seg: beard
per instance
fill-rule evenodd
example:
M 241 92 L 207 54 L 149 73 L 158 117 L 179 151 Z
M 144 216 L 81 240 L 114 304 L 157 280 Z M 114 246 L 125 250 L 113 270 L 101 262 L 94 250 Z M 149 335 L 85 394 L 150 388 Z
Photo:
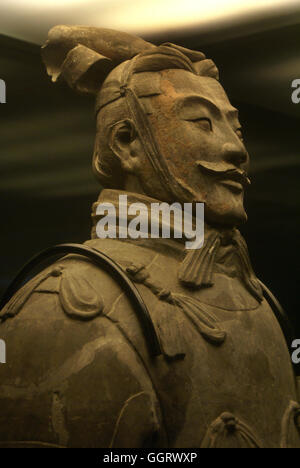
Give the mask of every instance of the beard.
M 211 187 L 211 190 L 205 190 L 205 196 L 201 190 L 196 190 L 187 182 L 178 176 L 174 176 L 169 169 L 169 184 L 172 188 L 171 198 L 165 201 L 169 202 L 192 203 L 193 207 L 193 213 L 196 213 L 196 203 L 204 203 L 205 207 L 205 221 L 207 224 L 231 227 L 240 225 L 247 221 L 247 215 L 244 208 L 243 199 L 243 191 L 239 194 L 235 194 L 222 186 L 219 182 L 226 179 L 238 181 L 244 188 L 251 183 L 246 171 L 224 162 L 217 163 L 204 161 L 196 161 L 195 165 L 199 168 L 202 173 L 202 177 L 206 180 L 207 187 Z

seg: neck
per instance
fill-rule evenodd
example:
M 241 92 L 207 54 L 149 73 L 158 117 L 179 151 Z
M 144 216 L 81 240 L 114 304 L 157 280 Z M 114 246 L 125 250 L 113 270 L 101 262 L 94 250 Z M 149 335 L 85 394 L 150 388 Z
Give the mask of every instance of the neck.
M 181 237 L 177 236 L 173 217 L 168 217 L 169 224 L 164 224 L 163 215 L 159 219 L 159 234 L 164 226 L 168 227 L 169 240 L 160 235 L 150 241 L 158 246 L 167 240 L 179 249 L 185 257 L 179 269 L 179 278 L 181 282 L 189 287 L 198 288 L 206 287 L 214 285 L 213 276 L 217 269 L 227 275 L 240 276 L 250 293 L 260 301 L 261 297 L 261 289 L 252 269 L 246 244 L 236 227 L 204 224 L 204 241 L 202 247 L 185 251 L 186 240 L 191 238 L 187 236 L 188 232 L 184 230 Z M 138 231 L 140 235 L 136 236 L 141 238 L 139 244 L 144 242 L 149 244 L 151 236 L 149 226 L 149 217 L 153 203 L 160 203 L 160 201 L 142 194 L 108 189 L 102 191 L 97 202 L 93 206 L 92 216 L 93 220 L 92 238 L 103 237 L 119 238 L 134 242 L 129 235 L 130 222 L 135 218 L 135 225 L 140 225 Z M 136 210 L 141 209 L 136 205 L 133 216 L 128 213 L 128 207 L 134 203 L 142 204 L 146 208 L 146 212 L 137 223 L 136 218 Z M 106 236 L 99 236 L 97 230 L 98 222 L 102 220 L 106 218 L 107 224 L 112 221 L 112 230 L 107 226 L 112 235 L 107 236 L 107 229 L 102 230 Z M 125 196 L 126 206 L 120 205 L 120 196 Z M 112 220 L 107 208 L 110 204 L 114 217 Z M 192 229 L 193 235 L 195 231 L 193 224 Z M 101 213 L 97 210 L 101 206 Z M 102 206 L 106 207 L 104 212 Z
M 124 191 L 137 194 L 146 195 L 144 191 L 138 178 L 134 175 L 128 174 L 130 175 L 127 175 L 124 188 Z

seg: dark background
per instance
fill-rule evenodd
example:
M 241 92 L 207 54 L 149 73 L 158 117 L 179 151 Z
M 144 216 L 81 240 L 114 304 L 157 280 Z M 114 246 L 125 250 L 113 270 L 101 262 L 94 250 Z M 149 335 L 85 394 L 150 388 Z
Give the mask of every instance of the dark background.
M 90 236 L 90 208 L 100 189 L 92 174 L 91 167 L 94 135 L 93 100 L 73 94 L 63 83 L 52 85 L 41 62 L 39 46 L 0 35 L 0 77 L 7 83 L 7 103 L 0 106 L 0 189 L 1 211 L 0 250 L 0 294 L 5 289 L 20 267 L 34 254 L 48 246 L 62 242 L 82 242 Z M 299 295 L 298 295 L 300 231 L 299 212 L 300 190 L 299 185 L 300 163 L 299 144 L 300 104 L 296 105 L 291 102 L 291 81 L 300 77 L 300 67 L 297 76 L 290 65 L 299 54 L 300 34 L 299 24 L 282 27 L 278 26 L 257 33 L 245 32 L 237 39 L 228 38 L 224 35 L 202 34 L 195 29 L 179 35 L 175 33 L 145 38 L 157 43 L 168 41 L 205 52 L 208 57 L 213 59 L 220 70 L 221 80 L 233 104 L 240 109 L 240 119 L 244 127 L 244 137 L 252 160 L 251 183 L 246 202 L 249 221 L 242 230 L 248 244 L 254 268 L 259 277 L 273 292 L 283 305 L 296 328 L 296 335 L 300 338 Z

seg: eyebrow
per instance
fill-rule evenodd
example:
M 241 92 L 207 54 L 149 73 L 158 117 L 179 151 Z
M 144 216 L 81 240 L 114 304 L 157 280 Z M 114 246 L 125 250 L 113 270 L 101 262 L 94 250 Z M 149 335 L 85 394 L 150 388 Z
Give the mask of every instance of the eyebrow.
M 193 108 L 193 104 L 198 107 L 199 104 L 205 105 L 206 107 L 210 108 L 211 111 L 221 117 L 221 111 L 215 103 L 208 99 L 202 96 L 196 95 L 190 95 L 183 98 L 178 98 L 175 105 L 178 110 L 179 114 L 182 113 L 187 112 L 187 116 L 181 118 L 185 120 L 193 120 L 193 110 L 195 113 L 198 109 Z M 227 115 L 233 118 L 235 117 L 238 118 L 238 110 L 233 107 L 226 112 L 226 116 Z M 190 118 L 188 114 L 192 115 Z

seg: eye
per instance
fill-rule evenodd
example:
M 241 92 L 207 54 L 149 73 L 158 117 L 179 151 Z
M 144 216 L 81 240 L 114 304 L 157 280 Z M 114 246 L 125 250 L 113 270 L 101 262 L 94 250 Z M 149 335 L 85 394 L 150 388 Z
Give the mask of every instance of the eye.
M 243 134 L 241 128 L 238 128 L 236 131 L 236 133 L 239 138 L 242 142 L 244 141 L 243 136 Z
M 212 131 L 212 124 L 210 119 L 208 118 L 200 118 L 198 119 L 193 120 L 193 122 L 198 123 L 196 124 L 204 130 L 207 131 Z

